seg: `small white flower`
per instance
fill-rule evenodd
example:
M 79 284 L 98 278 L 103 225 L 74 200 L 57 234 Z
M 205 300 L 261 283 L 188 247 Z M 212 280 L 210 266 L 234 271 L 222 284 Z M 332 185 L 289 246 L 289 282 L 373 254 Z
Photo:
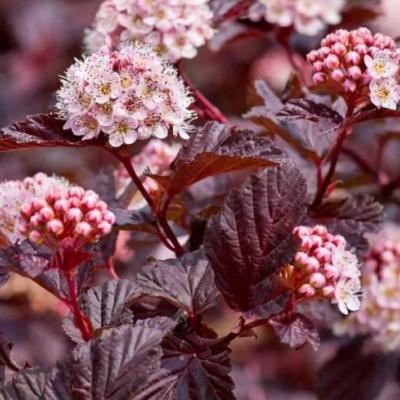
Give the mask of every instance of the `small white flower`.
M 74 116 L 67 120 L 64 126 L 64 129 L 71 129 L 75 136 L 82 136 L 84 140 L 92 139 L 96 137 L 100 134 L 101 128 L 96 118 L 87 114 L 82 115 Z
M 391 52 L 387 51 L 379 51 L 375 53 L 373 58 L 368 55 L 365 56 L 364 61 L 366 66 L 371 77 L 375 79 L 386 78 L 394 77 L 398 71 L 399 65 L 397 61 L 392 56 Z
M 112 147 L 119 147 L 125 144 L 129 145 L 134 143 L 137 139 L 137 121 L 131 118 L 122 116 L 115 116 L 113 121 L 111 125 L 102 129 L 109 137 L 109 141 Z
M 356 255 L 346 250 L 344 245 L 339 247 L 332 253 L 332 265 L 336 267 L 340 271 L 340 275 L 347 278 L 359 278 L 361 274 L 358 261 Z
M 359 279 L 349 279 L 345 278 L 340 280 L 337 284 L 335 290 L 335 301 L 338 305 L 340 312 L 347 315 L 349 311 L 357 311 L 361 308 L 360 295 L 361 285 Z
M 271 23 L 278 24 L 279 26 L 286 27 L 290 26 L 294 20 L 295 11 L 292 7 L 290 0 L 264 0 L 267 8 L 266 20 Z
M 376 107 L 381 108 L 385 108 L 395 110 L 400 99 L 400 87 L 397 82 L 394 78 L 387 78 L 385 79 L 376 79 L 372 81 L 369 86 L 370 90 L 370 95 L 371 101 Z

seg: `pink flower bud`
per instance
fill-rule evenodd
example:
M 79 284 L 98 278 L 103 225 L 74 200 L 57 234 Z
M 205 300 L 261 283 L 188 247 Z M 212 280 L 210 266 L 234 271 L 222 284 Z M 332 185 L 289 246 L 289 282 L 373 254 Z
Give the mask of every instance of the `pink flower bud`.
M 35 211 L 39 211 L 42 208 L 47 206 L 47 202 L 43 199 L 34 199 L 32 202 L 32 206 Z
M 325 226 L 321 225 L 317 225 L 313 227 L 311 233 L 323 237 L 327 235 L 328 233 L 327 228 Z
M 68 201 L 64 199 L 60 199 L 55 202 L 53 207 L 56 212 L 67 212 L 69 208 L 69 203 Z
M 29 240 L 33 242 L 33 243 L 37 243 L 41 241 L 42 237 L 41 233 L 37 231 L 33 230 L 35 231 L 31 231 L 29 235 Z
M 334 81 L 339 82 L 343 80 L 344 79 L 344 75 L 342 71 L 339 69 L 334 69 L 330 74 L 331 77 Z
M 337 56 L 333 54 L 329 54 L 326 58 L 324 62 L 324 65 L 329 69 L 333 69 L 337 68 L 340 64 L 339 60 Z
M 321 264 L 332 261 L 331 260 L 331 252 L 327 249 L 325 247 L 321 247 L 317 249 L 316 250 L 314 254 L 315 256 Z
M 337 248 L 337 246 L 330 242 L 326 242 L 328 243 L 324 243 L 323 247 L 330 251 L 331 252 L 335 251 Z
M 323 269 L 325 277 L 328 279 L 332 280 L 336 280 L 339 278 L 340 274 L 338 268 L 330 264 L 326 264 Z
M 306 263 L 306 270 L 311 273 L 314 272 L 318 271 L 320 267 L 320 264 L 316 257 L 308 257 L 308 259 Z
M 54 212 L 52 208 L 50 207 L 45 207 L 40 210 L 40 215 L 43 221 L 49 221 L 55 217 Z
M 64 230 L 64 226 L 62 222 L 61 221 L 57 219 L 54 219 L 48 222 L 47 221 L 46 227 L 47 231 L 56 235 L 57 236 L 61 235 L 62 234 Z
M 298 226 L 293 229 L 293 233 L 296 237 L 300 239 L 303 237 L 307 236 L 309 233 L 309 228 L 305 226 Z
M 367 54 L 369 49 L 368 48 L 365 44 L 359 44 L 355 46 L 355 50 L 361 57 L 362 58 Z
M 393 261 L 395 258 L 394 252 L 387 250 L 381 254 L 381 260 L 387 263 Z
M 310 277 L 309 281 L 311 285 L 315 288 L 319 288 L 323 287 L 326 283 L 326 279 L 324 275 L 320 273 L 313 273 Z
M 112 225 L 105 221 L 101 221 L 97 226 L 98 231 L 103 235 L 107 235 L 111 232 L 112 228 Z
M 83 188 L 79 187 L 75 186 L 77 187 L 74 187 L 70 188 L 68 192 L 70 197 L 76 197 L 80 198 L 85 194 L 85 190 Z
M 347 244 L 346 240 L 343 236 L 339 235 L 334 235 L 332 239 L 332 243 L 338 247 L 345 246 Z
M 311 63 L 313 63 L 318 60 L 319 56 L 318 58 L 318 52 L 314 50 L 312 50 L 307 56 L 307 60 Z
M 315 295 L 315 289 L 309 284 L 303 284 L 298 290 L 299 294 L 304 296 L 307 297 L 311 297 Z
M 322 294 L 326 297 L 330 298 L 334 295 L 335 289 L 332 285 L 328 285 L 322 288 Z
M 319 84 L 325 82 L 327 79 L 327 77 L 325 73 L 318 72 L 318 73 L 313 74 L 313 81 L 317 84 Z
M 314 72 L 322 72 L 324 69 L 324 65 L 321 61 L 317 61 L 313 63 L 312 67 Z
M 306 266 L 308 259 L 309 258 L 307 254 L 303 252 L 297 252 L 295 256 L 295 263 L 301 266 Z
M 74 208 L 79 208 L 81 206 L 81 202 L 80 198 L 76 197 L 70 197 L 69 200 L 70 206 Z
M 41 225 L 42 223 L 42 219 L 39 214 L 35 214 L 30 218 L 29 222 L 32 227 L 37 227 Z
M 343 84 L 343 86 L 346 92 L 355 92 L 357 88 L 357 87 L 356 83 L 352 80 L 348 79 L 346 79 Z
M 27 218 L 31 216 L 33 211 L 32 205 L 28 203 L 24 204 L 23 204 L 20 209 L 22 215 Z
M 82 211 L 78 208 L 73 208 L 69 209 L 66 216 L 69 221 L 79 222 L 82 220 L 83 216 L 83 215 Z
M 100 200 L 100 201 L 97 202 L 96 208 L 101 211 L 103 212 L 107 211 L 108 207 L 107 203 L 104 203 L 106 202 Z
M 309 251 L 311 248 L 313 243 L 310 237 L 304 237 L 301 242 L 300 249 L 304 251 Z
M 86 214 L 86 218 L 88 222 L 94 223 L 98 224 L 101 220 L 102 222 L 102 214 L 99 210 L 95 209 Z
M 85 195 L 82 200 L 81 203 L 81 205 L 90 210 L 95 208 L 97 204 L 97 200 L 96 197 L 92 196 L 89 196 Z
M 319 51 L 321 55 L 322 54 L 325 57 L 327 57 L 331 52 L 330 48 L 328 47 L 322 46 L 324 47 L 321 47 Z
M 112 212 L 108 210 L 103 213 L 103 220 L 104 220 L 110 224 L 113 225 L 115 223 L 116 219 L 115 214 Z
M 353 66 L 348 69 L 349 76 L 354 80 L 358 80 L 361 77 L 362 73 L 361 69 L 357 66 Z
M 346 52 L 347 51 L 346 46 L 342 43 L 338 42 L 333 45 L 333 50 L 335 54 L 339 56 L 343 56 Z
M 346 54 L 345 59 L 349 64 L 353 64 L 356 65 L 360 64 L 361 60 L 360 54 L 355 51 L 350 51 L 350 52 Z
M 312 243 L 312 247 L 316 247 L 317 248 L 322 246 L 323 242 L 322 238 L 320 236 L 316 235 L 312 235 L 310 238 Z
M 91 226 L 86 222 L 81 222 L 77 224 L 75 228 L 76 233 L 82 236 L 86 236 L 85 237 L 89 236 L 92 230 Z

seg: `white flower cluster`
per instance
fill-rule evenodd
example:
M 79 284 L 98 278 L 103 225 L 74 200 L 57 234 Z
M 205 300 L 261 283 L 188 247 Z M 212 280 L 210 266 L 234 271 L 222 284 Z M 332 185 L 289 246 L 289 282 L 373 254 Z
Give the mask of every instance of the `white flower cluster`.
M 119 48 L 120 44 L 125 41 L 138 40 L 152 45 L 162 54 L 166 54 L 171 61 L 175 62 L 182 58 L 192 58 L 196 56 L 198 47 L 204 45 L 206 41 L 213 37 L 214 31 L 211 26 L 213 15 L 208 4 L 209 0 L 106 0 L 102 4 L 95 18 L 93 28 L 87 31 L 85 41 L 86 47 L 89 53 L 96 51 L 105 44 L 112 49 Z
M 345 4 L 345 0 L 259 0 L 249 9 L 249 15 L 250 19 L 257 21 L 263 18 L 268 22 L 272 24 L 276 24 L 282 27 L 287 27 L 294 25 L 295 30 L 301 34 L 313 36 L 325 28 L 326 24 L 335 25 L 341 22 L 341 12 Z
M 376 343 L 380 344 L 385 351 L 400 350 L 400 227 L 388 224 L 378 236 L 371 238 L 371 249 L 368 255 L 362 271 L 363 296 L 360 310 L 335 326 L 335 334 L 370 335 Z
M 0 184 L 0 235 L 10 243 L 12 244 L 25 237 L 18 230 L 21 206 L 26 203 L 31 201 L 35 198 L 44 196 L 45 194 L 53 191 L 57 188 L 61 187 L 65 188 L 69 187 L 69 183 L 65 179 L 57 177 L 50 177 L 42 173 L 38 173 L 32 177 L 26 178 L 21 181 L 6 181 Z
M 175 68 L 161 58 L 148 46 L 137 44 L 124 46 L 120 51 L 112 51 L 105 47 L 81 61 L 76 61 L 67 71 L 57 95 L 57 108 L 62 118 L 66 119 L 65 129 L 71 129 L 73 133 L 86 139 L 97 138 L 102 131 L 107 135 L 109 143 L 114 147 L 133 143 L 137 140 L 144 140 L 151 137 L 166 138 L 170 129 L 174 135 L 186 139 L 191 128 L 189 122 L 195 116 L 189 108 L 192 100 L 183 82 L 177 75 Z
M 369 85 L 371 102 L 378 108 L 396 109 L 400 98 L 400 88 L 398 79 L 399 67 L 399 54 L 398 49 L 394 50 L 385 49 L 385 50 L 377 51 L 373 57 L 366 55 L 364 61 L 371 80 Z

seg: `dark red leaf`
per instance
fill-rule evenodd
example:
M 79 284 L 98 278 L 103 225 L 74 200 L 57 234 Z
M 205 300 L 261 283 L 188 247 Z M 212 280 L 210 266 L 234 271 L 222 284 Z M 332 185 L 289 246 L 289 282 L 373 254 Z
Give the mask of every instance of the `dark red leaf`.
M 312 216 L 313 220 L 317 223 L 323 223 L 332 233 L 343 235 L 351 245 L 362 250 L 365 246 L 364 234 L 377 232 L 381 227 L 385 217 L 384 209 L 382 205 L 374 200 L 371 196 L 363 194 L 354 195 L 354 196 L 328 201 L 321 205 Z
M 135 400 L 173 400 L 177 399 L 194 400 L 234 400 L 232 380 L 229 375 L 231 368 L 229 357 L 229 350 L 225 348 L 213 349 L 212 346 L 217 340 L 205 339 L 191 334 L 184 337 L 172 336 L 165 339 L 163 343 L 163 357 L 161 361 L 161 369 L 150 376 L 147 386 L 138 394 Z
M 281 341 L 281 342 L 286 344 L 293 348 L 297 349 L 303 346 L 304 344 L 309 343 L 315 351 L 318 350 L 320 343 L 320 339 L 317 331 L 312 321 L 303 315 L 298 313 L 284 313 L 270 319 L 270 324 Z
M 55 113 L 49 113 L 47 114 L 39 114 L 27 117 L 26 121 L 17 122 L 0 130 L 0 151 L 6 151 L 34 147 L 52 147 L 63 146 L 78 147 L 94 145 L 100 143 L 92 140 L 83 140 L 79 137 L 73 135 L 71 131 L 62 129 L 65 122 L 58 118 Z
M 291 260 L 295 252 L 296 244 L 292 234 L 293 228 L 301 223 L 305 212 L 306 185 L 300 171 L 289 162 L 280 167 L 269 168 L 259 175 L 253 175 L 238 189 L 234 189 L 229 193 L 222 211 L 215 217 L 210 220 L 205 235 L 205 249 L 213 267 L 217 285 L 232 308 L 243 311 L 247 311 L 271 300 L 271 293 L 275 294 L 275 290 L 267 289 L 269 283 L 263 281 L 275 278 L 274 273 Z M 265 290 L 255 290 L 260 286 L 264 286 Z
M 195 252 L 186 254 L 179 259 L 161 260 L 157 260 L 150 263 L 142 270 L 135 281 L 138 286 L 136 294 L 144 294 L 165 299 L 182 309 L 191 315 L 201 314 L 207 309 L 216 305 L 219 294 L 214 282 L 214 275 L 210 264 L 203 251 L 201 250 Z
M 241 130 L 237 128 L 231 128 L 215 122 L 209 122 L 195 133 L 183 147 L 172 165 L 172 174 L 168 176 L 152 176 L 165 190 L 170 198 L 181 192 L 195 183 L 208 177 L 219 174 L 253 168 L 259 168 L 279 164 L 285 157 L 280 149 L 274 146 L 268 139 L 257 136 L 254 132 L 247 130 Z

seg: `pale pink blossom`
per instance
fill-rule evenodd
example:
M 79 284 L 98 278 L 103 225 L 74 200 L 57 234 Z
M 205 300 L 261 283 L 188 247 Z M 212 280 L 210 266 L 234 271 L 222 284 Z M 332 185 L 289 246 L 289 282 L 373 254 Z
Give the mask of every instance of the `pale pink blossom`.
M 375 79 L 369 84 L 371 101 L 377 108 L 385 108 L 395 110 L 397 106 L 400 99 L 400 87 L 397 80 L 393 78 L 388 78 L 384 79 Z
M 279 26 L 286 27 L 293 25 L 296 31 L 302 34 L 311 36 L 315 35 L 321 31 L 328 25 L 335 25 L 341 22 L 341 13 L 345 5 L 345 0 L 257 0 L 250 8 L 248 17 L 252 20 L 257 21 L 263 18 L 268 22 Z
M 195 114 L 190 109 L 192 100 L 181 78 L 179 78 L 175 69 L 159 56 L 148 46 L 136 43 L 122 47 L 120 51 L 111 51 L 106 47 L 101 48 L 98 52 L 76 63 L 68 69 L 57 94 L 57 108 L 61 117 L 67 120 L 64 129 L 70 129 L 76 136 L 82 136 L 84 140 L 97 138 L 102 132 L 106 135 L 111 146 L 116 147 L 132 144 L 137 140 L 145 140 L 151 137 L 165 139 L 169 133 L 187 140 L 191 127 L 190 123 Z
M 377 51 L 373 57 L 367 55 L 364 57 L 364 61 L 367 67 L 368 72 L 372 78 L 377 79 L 394 77 L 399 69 L 399 62 L 394 58 L 394 54 L 390 51 Z
M 85 42 L 88 53 L 96 52 L 101 46 L 107 45 L 112 49 L 117 49 L 124 41 L 139 41 L 152 45 L 159 53 L 165 54 L 173 63 L 183 58 L 192 58 L 196 56 L 198 48 L 205 44 L 205 42 L 213 37 L 214 33 L 212 26 L 213 15 L 209 5 L 209 0 L 155 0 L 151 1 L 137 0 L 107 0 L 102 3 L 97 14 L 92 28 L 86 32 Z

